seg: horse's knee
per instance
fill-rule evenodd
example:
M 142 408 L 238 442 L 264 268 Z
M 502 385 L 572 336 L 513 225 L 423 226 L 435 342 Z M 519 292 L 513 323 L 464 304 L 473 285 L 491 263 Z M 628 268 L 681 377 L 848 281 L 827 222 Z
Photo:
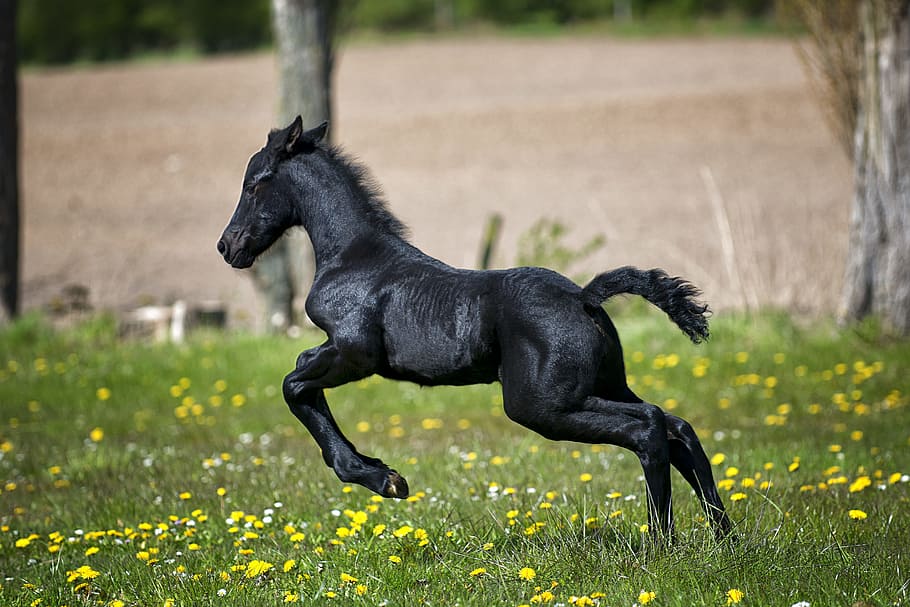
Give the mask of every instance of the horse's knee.
M 640 434 L 637 438 L 638 454 L 643 463 L 653 463 L 659 465 L 669 464 L 668 422 L 664 411 L 658 406 L 648 403 L 641 403 L 640 416 L 642 423 L 638 430 Z
M 663 410 L 656 405 L 648 403 L 641 403 L 639 406 L 639 416 L 642 422 L 640 430 L 648 436 L 648 442 L 660 443 L 661 441 L 655 437 L 660 436 L 666 440 L 668 425 L 667 417 Z
M 283 396 L 286 403 L 293 409 L 306 404 L 305 392 L 302 388 L 301 383 L 296 376 L 296 371 L 293 371 L 285 376 L 282 385 Z
M 674 415 L 666 414 L 666 422 L 668 438 L 672 440 L 679 440 L 688 445 L 700 442 L 694 429 L 688 421 Z

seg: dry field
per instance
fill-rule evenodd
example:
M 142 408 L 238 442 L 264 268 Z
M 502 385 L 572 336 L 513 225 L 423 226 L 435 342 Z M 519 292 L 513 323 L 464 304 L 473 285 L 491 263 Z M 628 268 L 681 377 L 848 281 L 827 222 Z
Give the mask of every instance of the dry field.
M 841 284 L 852 169 L 827 128 L 791 43 L 785 40 L 723 39 L 620 40 L 586 37 L 547 39 L 447 39 L 357 45 L 342 49 L 337 70 L 335 140 L 364 161 L 384 188 L 392 208 L 411 228 L 415 244 L 458 267 L 475 265 L 484 221 L 494 210 L 506 218 L 496 265 L 512 265 L 519 236 L 543 216 L 564 222 L 578 242 L 603 233 L 607 246 L 574 270 L 581 274 L 620 265 L 662 266 L 699 284 L 716 308 L 759 302 L 810 312 L 834 310 Z M 246 161 L 275 123 L 276 75 L 271 54 L 200 60 L 25 72 L 22 78 L 24 233 L 24 306 L 43 307 L 67 284 L 88 285 L 94 306 L 121 309 L 149 300 L 225 300 L 240 319 L 257 308 L 249 278 L 230 269 L 215 252 L 215 242 L 234 207 Z M 731 229 L 735 267 L 727 264 L 717 219 L 723 214 Z

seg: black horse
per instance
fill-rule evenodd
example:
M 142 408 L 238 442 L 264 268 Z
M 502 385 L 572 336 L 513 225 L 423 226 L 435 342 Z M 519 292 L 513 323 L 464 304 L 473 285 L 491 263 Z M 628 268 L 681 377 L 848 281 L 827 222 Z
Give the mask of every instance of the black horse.
M 293 413 L 315 437 L 325 461 L 342 481 L 360 484 L 383 496 L 402 498 L 409 493 L 405 479 L 381 461 L 361 454 L 339 430 L 322 391 L 375 374 L 428 386 L 501 382 L 506 415 L 549 439 L 612 444 L 634 451 L 643 467 L 647 488 L 651 529 L 667 538 L 672 530 L 670 464 L 677 468 L 695 491 L 719 535 L 731 528 L 705 453 L 690 424 L 642 400 L 628 388 L 618 333 L 601 304 L 609 297 L 623 293 L 640 295 L 664 311 L 695 343 L 708 337 L 706 306 L 696 302 L 697 288 L 658 269 L 644 271 L 627 267 L 600 274 L 583 288 L 551 270 L 528 267 L 497 271 L 455 269 L 423 253 L 406 240 L 404 227 L 389 211 L 362 168 L 323 141 L 328 124 L 304 131 L 300 117 L 286 128 L 270 132 L 266 145 L 249 160 L 238 205 L 216 248 L 234 268 L 247 268 L 289 228 L 302 225 L 313 243 L 316 265 L 314 282 L 305 307 L 310 319 L 328 335 L 326 343 L 300 353 L 294 370 L 284 378 L 283 395 Z

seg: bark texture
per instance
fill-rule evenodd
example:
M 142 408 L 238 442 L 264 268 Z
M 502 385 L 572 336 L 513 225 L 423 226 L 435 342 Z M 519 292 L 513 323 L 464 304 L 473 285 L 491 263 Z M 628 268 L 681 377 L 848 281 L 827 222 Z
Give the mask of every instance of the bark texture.
M 901 335 L 910 335 L 910 0 L 866 0 L 861 4 L 862 52 L 859 103 L 854 150 L 855 183 L 842 309 L 842 317 L 847 320 L 858 319 L 870 314 L 879 315 L 890 329 Z
M 20 226 L 18 192 L 18 110 L 16 25 L 16 0 L 0 0 L 0 325 L 18 314 L 19 258 L 19 238 Z
M 272 0 L 272 15 L 279 75 L 279 95 L 278 124 L 284 127 L 300 114 L 306 127 L 311 127 L 331 118 L 331 82 L 334 59 L 333 40 L 338 2 L 330 0 Z M 254 281 L 264 300 L 267 329 L 274 331 L 283 331 L 291 325 L 298 325 L 305 321 L 304 303 L 311 283 L 314 266 L 312 249 L 304 231 L 293 231 L 273 245 L 269 253 L 259 259 L 253 267 Z

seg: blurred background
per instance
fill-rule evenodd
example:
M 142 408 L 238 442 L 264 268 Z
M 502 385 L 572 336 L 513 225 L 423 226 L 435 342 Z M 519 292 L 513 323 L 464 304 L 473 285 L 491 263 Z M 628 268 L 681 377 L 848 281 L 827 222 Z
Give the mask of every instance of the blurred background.
M 806 65 L 807 29 L 788 3 L 769 0 L 363 0 L 332 4 L 329 85 L 333 141 L 367 165 L 418 247 L 454 266 L 478 267 L 490 243 L 489 267 L 534 264 L 553 266 L 579 280 L 618 265 L 659 266 L 699 284 L 714 309 L 778 307 L 802 314 L 833 313 L 843 286 L 853 174 L 850 156 L 826 118 L 826 106 Z M 273 17 L 283 0 L 82 0 L 18 0 L 22 243 L 20 296 L 22 309 L 64 309 L 74 296 L 93 309 L 125 310 L 148 304 L 222 302 L 232 325 L 262 327 L 263 304 L 250 277 L 228 268 L 214 247 L 236 203 L 247 158 L 261 147 L 270 128 L 284 124 L 279 53 Z

